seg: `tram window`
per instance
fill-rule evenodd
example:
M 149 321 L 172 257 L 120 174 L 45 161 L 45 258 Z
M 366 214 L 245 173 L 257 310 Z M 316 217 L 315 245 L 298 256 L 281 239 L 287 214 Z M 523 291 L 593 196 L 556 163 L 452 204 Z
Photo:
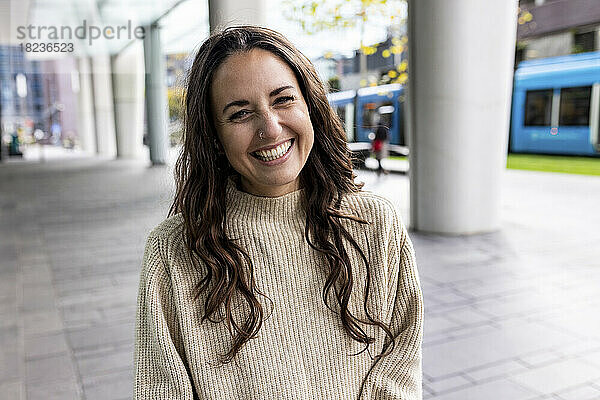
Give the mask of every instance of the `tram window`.
M 587 86 L 585 87 L 579 87 L 565 88 L 561 89 L 560 107 L 559 114 L 559 125 L 564 126 L 585 126 L 589 125 L 590 98 L 591 98 L 591 86 Z
M 402 95 L 398 97 L 398 111 L 400 114 L 399 119 L 398 119 L 400 122 L 398 127 L 399 131 L 399 144 L 403 146 L 407 146 L 407 141 L 405 135 L 405 97 L 406 96 Z
M 375 103 L 366 103 L 363 107 L 363 128 L 370 129 L 377 128 L 378 122 L 390 128 L 391 128 L 392 124 L 392 118 L 394 110 L 393 104 L 390 102 L 379 102 Z
M 376 125 L 375 124 L 377 104 L 375 103 L 366 103 L 363 107 L 362 117 L 363 121 L 362 126 L 363 124 L 363 128 L 369 129 Z
M 345 106 L 335 106 L 334 108 L 336 112 L 342 123 L 343 124 L 345 125 L 346 115 L 346 110 Z
M 539 90 L 527 91 L 526 95 L 525 112 L 525 126 L 547 126 L 551 125 L 551 114 L 553 90 L 551 88 L 546 90 Z

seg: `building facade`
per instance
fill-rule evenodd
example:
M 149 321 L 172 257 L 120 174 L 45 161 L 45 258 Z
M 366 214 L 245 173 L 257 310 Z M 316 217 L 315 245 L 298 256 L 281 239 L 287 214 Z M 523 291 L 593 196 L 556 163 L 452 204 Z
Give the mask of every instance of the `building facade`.
M 2 107 L 1 111 L 2 133 L 10 135 L 18 130 L 24 130 L 29 131 L 41 126 L 44 107 L 44 94 L 40 62 L 29 60 L 25 57 L 19 46 L 0 45 L 0 92 Z M 25 84 L 25 89 L 17 90 L 18 80 Z
M 376 44 L 370 47 L 371 54 L 366 53 L 366 71 L 362 72 L 360 67 L 361 59 L 361 51 L 356 49 L 354 57 L 340 61 L 340 65 L 338 70 L 342 72 L 341 81 L 341 86 L 342 90 L 357 89 L 361 87 L 405 82 L 398 81 L 398 77 L 406 70 L 407 62 L 403 63 L 407 57 L 407 40 L 405 34 L 389 34 L 385 41 Z M 400 66 L 405 69 L 399 70 Z
M 525 60 L 558 56 L 600 50 L 600 3 L 596 0 L 521 0 L 520 5 L 519 21 L 517 33 L 517 40 L 516 63 Z

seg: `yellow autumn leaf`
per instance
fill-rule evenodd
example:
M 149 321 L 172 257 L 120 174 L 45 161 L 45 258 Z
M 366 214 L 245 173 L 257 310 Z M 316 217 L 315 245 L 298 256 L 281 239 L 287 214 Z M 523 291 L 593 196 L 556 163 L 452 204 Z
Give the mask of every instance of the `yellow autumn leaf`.
M 376 48 L 371 46 L 361 46 L 361 51 L 363 54 L 370 55 L 375 53 L 376 52 Z
M 397 45 L 399 46 L 392 46 L 391 49 L 392 53 L 395 54 L 399 54 L 403 52 L 404 48 L 402 45 Z
M 397 73 L 395 70 L 392 70 L 388 72 L 388 76 L 391 78 L 396 78 L 398 74 Z
M 383 50 L 382 55 L 385 58 L 387 58 L 391 56 L 391 52 L 390 51 L 386 49 L 387 50 Z

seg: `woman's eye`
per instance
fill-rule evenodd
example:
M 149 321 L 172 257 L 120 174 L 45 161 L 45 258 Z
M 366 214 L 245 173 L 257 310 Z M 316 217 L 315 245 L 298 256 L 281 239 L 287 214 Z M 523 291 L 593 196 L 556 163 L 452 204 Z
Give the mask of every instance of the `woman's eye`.
M 286 103 L 291 101 L 295 100 L 295 97 L 293 96 L 284 96 L 276 99 L 275 103 L 278 104 Z
M 246 110 L 241 110 L 231 115 L 229 118 L 230 121 L 237 120 L 241 119 L 242 118 L 249 114 L 250 112 Z

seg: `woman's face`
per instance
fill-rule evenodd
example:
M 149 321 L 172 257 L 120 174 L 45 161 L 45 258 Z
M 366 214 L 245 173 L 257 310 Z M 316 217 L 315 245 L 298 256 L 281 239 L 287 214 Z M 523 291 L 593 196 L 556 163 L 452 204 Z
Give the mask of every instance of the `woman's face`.
M 307 106 L 293 72 L 287 64 L 270 52 L 260 49 L 231 55 L 216 71 L 211 86 L 211 102 L 214 122 L 220 142 L 231 165 L 240 175 L 243 190 L 254 195 L 274 197 L 298 190 L 300 173 L 306 162 L 314 142 L 314 133 Z

